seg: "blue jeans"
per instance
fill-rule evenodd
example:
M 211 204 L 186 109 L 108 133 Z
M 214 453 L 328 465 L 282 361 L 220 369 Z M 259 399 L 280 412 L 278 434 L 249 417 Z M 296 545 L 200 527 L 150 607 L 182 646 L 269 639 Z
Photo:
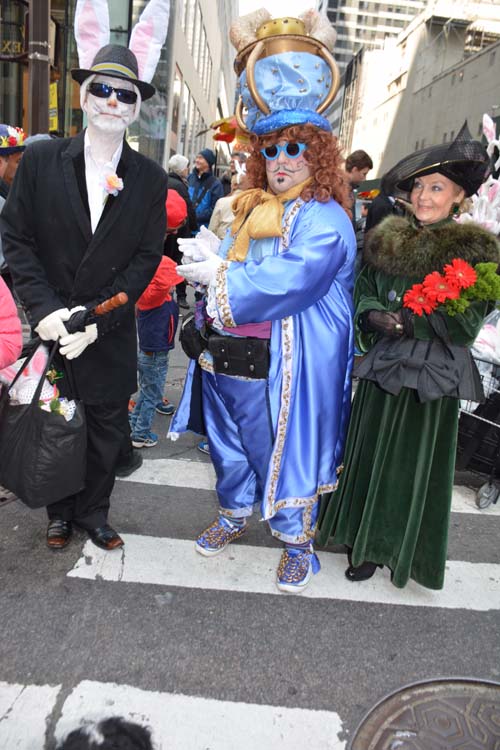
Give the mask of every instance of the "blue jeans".
M 143 439 L 149 437 L 157 404 L 162 401 L 164 388 L 168 367 L 169 351 L 163 351 L 146 353 L 140 350 L 138 351 L 139 395 L 130 419 L 132 434 L 132 439 Z

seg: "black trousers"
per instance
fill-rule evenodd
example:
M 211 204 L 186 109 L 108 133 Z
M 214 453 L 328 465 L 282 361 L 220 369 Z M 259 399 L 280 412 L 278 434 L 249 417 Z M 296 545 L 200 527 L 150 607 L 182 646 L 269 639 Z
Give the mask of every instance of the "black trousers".
M 83 528 L 89 529 L 98 528 L 106 523 L 110 505 L 110 498 L 115 480 L 115 468 L 119 454 L 130 434 L 128 418 L 128 401 L 85 406 L 87 425 L 87 466 L 85 487 L 80 493 L 67 497 L 46 507 L 49 519 L 61 519 L 75 522 Z

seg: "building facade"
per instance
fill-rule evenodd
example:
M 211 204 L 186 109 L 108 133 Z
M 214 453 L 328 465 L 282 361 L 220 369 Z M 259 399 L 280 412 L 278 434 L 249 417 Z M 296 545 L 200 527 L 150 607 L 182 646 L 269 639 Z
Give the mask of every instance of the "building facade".
M 179 152 L 191 158 L 203 147 L 213 145 L 212 134 L 197 135 L 214 120 L 233 113 L 235 78 L 230 62 L 234 56 L 229 50 L 228 29 L 237 12 L 237 0 L 172 0 L 167 38 L 153 82 L 157 92 L 153 98 L 143 103 L 140 119 L 132 125 L 127 136 L 130 144 L 142 153 L 165 165 L 172 153 Z M 84 122 L 79 100 L 79 86 L 71 77 L 71 69 L 79 66 L 73 29 L 76 0 L 47 0 L 50 8 L 50 28 L 48 46 L 50 61 L 50 131 L 62 135 L 74 135 L 82 129 Z M 3 122 L 28 128 L 28 64 L 27 26 L 28 0 L 0 0 L 0 53 L 0 102 Z M 133 27 L 148 0 L 108 0 L 112 42 L 126 45 Z
M 380 176 L 408 153 L 430 145 L 452 141 L 466 119 L 473 136 L 480 138 L 482 133 L 482 117 L 485 112 L 500 122 L 500 4 L 493 2 L 452 2 L 448 0 L 438 0 L 415 18 L 407 29 L 401 33 L 393 43 L 382 50 L 361 50 L 350 67 L 351 75 L 347 78 L 344 100 L 350 106 L 343 111 L 340 139 L 347 152 L 361 147 L 368 151 L 374 162 L 374 176 Z
M 388 39 L 396 37 L 426 5 L 426 0 L 396 0 L 392 2 L 384 0 L 322 0 L 321 9 L 326 11 L 329 19 L 336 30 L 337 36 L 334 55 L 340 70 L 342 83 L 329 117 L 335 132 L 339 130 L 342 107 L 350 104 L 343 104 L 345 78 L 353 74 L 348 72 L 348 66 L 360 49 L 382 49 Z

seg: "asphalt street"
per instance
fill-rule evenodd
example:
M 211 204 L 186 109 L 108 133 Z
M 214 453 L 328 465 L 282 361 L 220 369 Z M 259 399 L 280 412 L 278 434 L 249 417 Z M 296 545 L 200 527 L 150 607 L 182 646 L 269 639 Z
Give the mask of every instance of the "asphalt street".
M 267 575 L 271 586 L 280 550 L 264 523 L 253 517 L 250 531 L 215 561 L 196 556 L 191 541 L 214 518 L 216 503 L 210 459 L 197 450 L 198 436 L 187 435 L 172 443 L 165 438 L 170 419 L 157 415 L 154 429 L 162 437 L 157 447 L 143 450 L 147 470 L 115 483 L 110 521 L 126 538 L 124 559 L 108 562 L 78 533 L 65 551 L 54 553 L 45 548 L 46 512 L 29 510 L 18 501 L 0 507 L 0 748 L 24 750 L 53 750 L 56 738 L 84 719 L 127 711 L 129 716 L 152 726 L 160 750 L 225 750 L 229 748 L 308 748 L 343 750 L 365 713 L 384 696 L 410 683 L 439 676 L 465 676 L 500 681 L 500 507 L 477 511 L 472 490 L 459 489 L 460 503 L 454 502 L 449 542 L 450 592 L 428 594 L 417 586 L 405 593 L 393 588 L 382 573 L 363 585 L 344 582 L 345 555 L 338 548 L 319 551 L 324 570 L 312 581 L 307 597 L 280 595 L 259 580 Z M 178 404 L 187 360 L 178 345 L 171 358 L 166 395 Z M 263 561 L 265 573 L 256 575 L 253 568 Z

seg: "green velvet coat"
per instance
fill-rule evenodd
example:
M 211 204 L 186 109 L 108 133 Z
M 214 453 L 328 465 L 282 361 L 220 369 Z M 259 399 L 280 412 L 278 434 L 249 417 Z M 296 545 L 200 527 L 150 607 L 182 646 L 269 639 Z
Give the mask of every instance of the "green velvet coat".
M 388 566 L 392 572 L 392 582 L 402 588 L 410 577 L 427 588 L 438 589 L 443 587 L 455 460 L 459 405 L 458 399 L 445 398 L 425 403 L 418 402 L 414 391 L 404 387 L 397 397 L 387 393 L 371 381 L 360 381 L 355 394 L 345 453 L 344 468 L 337 491 L 323 500 L 317 540 L 321 544 L 344 544 L 352 549 L 352 565 L 370 561 Z M 371 234 L 365 253 L 365 265 L 357 281 L 355 290 L 356 322 L 361 313 L 371 309 L 395 311 L 401 308 L 404 292 L 431 271 L 442 271 L 444 264 L 458 257 L 472 263 L 500 260 L 499 247 L 493 235 L 473 224 L 460 225 L 448 220 L 425 228 L 400 217 L 388 217 Z M 452 342 L 459 345 L 470 345 L 478 333 L 487 310 L 486 303 L 473 302 L 464 314 L 446 317 L 448 332 Z M 414 315 L 414 336 L 420 339 L 429 339 L 433 333 L 425 319 Z M 362 333 L 356 325 L 358 348 L 364 353 L 372 346 L 378 335 Z

